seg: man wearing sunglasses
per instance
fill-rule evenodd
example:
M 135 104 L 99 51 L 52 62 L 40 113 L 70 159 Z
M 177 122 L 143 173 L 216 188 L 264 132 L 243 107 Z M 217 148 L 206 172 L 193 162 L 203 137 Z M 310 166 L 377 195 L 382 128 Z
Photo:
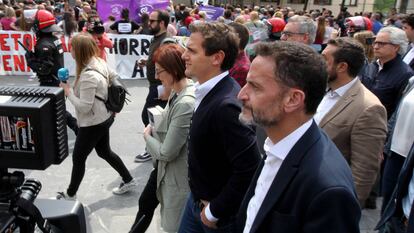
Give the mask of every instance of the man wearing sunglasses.
M 149 54 L 148 58 L 143 58 L 138 61 L 138 65 L 142 67 L 146 66 L 147 71 L 146 75 L 149 82 L 149 90 L 144 107 L 143 108 L 141 116 L 144 126 L 148 126 L 149 122 L 147 109 L 158 105 L 162 107 L 165 107 L 170 92 L 161 88 L 162 86 L 160 80 L 156 79 L 155 70 L 155 65 L 152 58 L 153 54 L 167 36 L 167 29 L 170 18 L 168 13 L 166 11 L 156 10 L 151 13 L 149 17 L 149 28 L 150 32 L 154 37 L 151 42 L 149 49 Z M 146 152 L 139 154 L 135 157 L 135 162 L 145 162 L 151 160 L 151 157 L 149 153 Z

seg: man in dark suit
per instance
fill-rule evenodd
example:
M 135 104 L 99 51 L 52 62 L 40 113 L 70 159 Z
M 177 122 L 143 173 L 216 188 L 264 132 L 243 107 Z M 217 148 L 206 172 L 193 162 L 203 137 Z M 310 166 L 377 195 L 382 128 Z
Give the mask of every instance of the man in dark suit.
M 411 15 L 407 15 L 402 21 L 403 29 L 405 32 L 410 43 L 409 45 L 409 49 L 408 50 L 404 56 L 403 61 L 407 64 L 414 70 L 414 14 L 409 14 Z
M 231 229 L 240 204 L 258 165 L 260 158 L 256 143 L 254 131 L 249 127 L 241 123 L 238 119 L 241 109 L 241 105 L 237 98 L 240 87 L 237 82 L 228 75 L 228 71 L 233 65 L 238 53 L 238 39 L 235 32 L 227 25 L 220 23 L 194 24 L 190 29 L 192 33 L 188 41 L 186 50 L 182 56 L 186 64 L 185 76 L 197 79 L 195 94 L 195 109 L 189 134 L 188 151 L 189 183 L 191 191 L 186 205 L 178 232 L 227 232 Z
M 264 232 L 292 233 L 296 232 L 319 233 L 327 232 L 344 233 L 358 233 L 361 213 L 353 183 L 351 171 L 344 158 L 330 139 L 321 130 L 312 119 L 317 107 L 324 95 L 327 81 L 327 69 L 323 58 L 308 46 L 295 42 L 280 42 L 276 43 L 264 43 L 256 46 L 256 57 L 253 61 L 247 77 L 247 83 L 240 92 L 238 97 L 243 103 L 242 113 L 239 119 L 246 123 L 254 123 L 263 126 L 268 136 L 265 143 L 266 154 L 257 171 L 242 203 L 237 222 L 237 232 L 251 233 Z

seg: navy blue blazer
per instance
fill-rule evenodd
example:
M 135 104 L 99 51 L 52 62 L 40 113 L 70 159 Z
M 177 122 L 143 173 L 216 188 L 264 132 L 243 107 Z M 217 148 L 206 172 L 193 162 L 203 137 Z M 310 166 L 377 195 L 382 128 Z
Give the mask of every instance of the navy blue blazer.
M 393 193 L 392 197 L 386 207 L 384 211 L 379 222 L 376 227 L 376 231 L 377 230 L 383 227 L 393 217 L 400 219 L 404 214 L 402 208 L 402 199 L 407 195 L 408 191 L 408 187 L 412 177 L 414 168 L 414 143 L 410 150 L 406 160 L 400 172 L 398 181 Z M 411 208 L 411 211 L 406 232 L 414 232 L 414 204 Z
M 241 111 L 241 103 L 237 99 L 237 95 L 240 90 L 240 85 L 229 76 L 226 76 L 204 97 L 193 116 L 189 134 L 188 150 L 189 179 L 189 183 L 191 191 L 195 200 L 206 200 L 210 202 L 210 209 L 213 215 L 219 219 L 218 226 L 221 223 L 232 221 L 235 217 L 245 194 L 260 161 L 260 157 L 256 143 L 255 133 L 253 129 L 243 124 L 239 120 L 239 115 Z
M 261 206 L 253 223 L 250 233 L 263 232 L 294 233 L 300 232 L 313 233 L 358 233 L 361 211 L 355 191 L 351 171 L 347 163 L 332 141 L 321 131 L 314 121 L 311 126 L 293 147 L 282 164 Z M 245 225 L 248 203 L 254 194 L 256 183 L 264 164 L 263 159 L 243 201 L 237 220 L 236 232 L 242 232 Z

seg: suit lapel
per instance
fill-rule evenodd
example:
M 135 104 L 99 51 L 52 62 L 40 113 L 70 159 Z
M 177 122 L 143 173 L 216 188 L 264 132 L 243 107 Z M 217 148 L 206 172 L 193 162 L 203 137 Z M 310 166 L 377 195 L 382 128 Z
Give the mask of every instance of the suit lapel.
M 322 128 L 335 117 L 340 113 L 353 101 L 355 97 L 358 93 L 362 84 L 361 84 L 359 80 L 356 80 L 356 81 L 344 95 L 338 101 L 332 108 L 322 119 L 319 125 Z
M 315 122 L 313 122 L 311 126 L 305 133 L 298 141 L 286 157 L 282 164 L 265 197 L 253 223 L 250 233 L 256 232 L 262 223 L 265 218 L 275 205 L 281 196 L 288 187 L 290 182 L 295 176 L 299 168 L 301 162 L 303 158 L 306 154 L 309 149 L 320 137 L 320 132 Z M 254 191 L 256 184 L 254 187 L 249 187 Z M 251 196 L 255 195 L 253 193 Z

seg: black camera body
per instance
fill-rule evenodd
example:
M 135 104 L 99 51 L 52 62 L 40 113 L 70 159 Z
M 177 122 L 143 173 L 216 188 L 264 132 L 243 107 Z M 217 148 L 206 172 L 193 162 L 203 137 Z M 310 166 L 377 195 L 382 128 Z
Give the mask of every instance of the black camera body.
M 76 201 L 46 200 L 36 199 L 41 189 L 41 183 L 33 179 L 25 179 L 23 172 L 17 171 L 9 174 L 8 169 L 13 168 L 44 170 L 52 164 L 60 164 L 68 155 L 68 140 L 66 128 L 66 109 L 63 89 L 55 87 L 30 87 L 0 86 L 0 233 L 7 232 L 13 232 L 18 229 L 22 233 L 33 233 L 36 227 L 44 232 L 77 232 L 82 233 L 86 232 L 85 216 L 82 204 Z

